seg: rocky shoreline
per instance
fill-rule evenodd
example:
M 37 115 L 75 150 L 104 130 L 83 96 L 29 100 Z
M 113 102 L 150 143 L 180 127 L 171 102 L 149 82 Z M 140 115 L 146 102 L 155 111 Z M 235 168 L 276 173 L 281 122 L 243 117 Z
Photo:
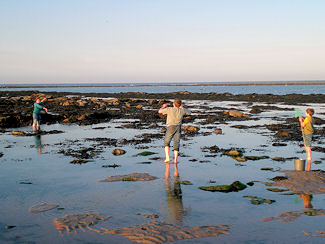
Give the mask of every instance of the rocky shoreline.
M 42 124 L 51 124 L 58 123 L 69 124 L 73 123 L 81 125 L 91 125 L 109 121 L 112 119 L 129 119 L 134 120 L 123 126 L 126 128 L 141 129 L 146 128 L 159 128 L 158 124 L 166 119 L 157 113 L 157 111 L 163 103 L 170 102 L 176 97 L 184 100 L 186 106 L 192 110 L 201 110 L 201 111 L 184 118 L 184 123 L 190 123 L 196 126 L 184 126 L 183 131 L 188 136 L 199 134 L 199 126 L 207 126 L 213 128 L 216 134 L 223 133 L 215 127 L 219 124 L 227 124 L 227 121 L 237 121 L 260 120 L 258 114 L 269 111 L 276 110 L 291 111 L 294 115 L 294 107 L 308 103 L 322 103 L 325 99 L 325 95 L 309 95 L 293 94 L 285 95 L 257 94 L 235 95 L 227 93 L 198 93 L 180 92 L 151 94 L 139 92 L 127 93 L 105 93 L 101 94 L 93 93 L 70 93 L 46 92 L 40 93 L 37 91 L 8 91 L 4 92 L 0 92 L 0 128 L 4 131 L 10 128 L 17 128 L 25 126 L 30 126 L 32 122 L 33 103 L 37 97 L 47 97 L 45 105 L 48 109 L 50 113 L 42 114 Z M 277 124 L 264 125 L 273 135 L 279 145 L 286 141 L 301 141 L 301 133 L 298 121 L 293 115 Z M 250 112 L 237 110 L 235 104 L 227 109 L 224 107 L 209 106 L 209 101 L 213 102 L 224 101 L 244 102 Z M 325 130 L 322 128 L 315 130 L 315 141 L 325 135 Z M 315 117 L 315 123 L 317 126 L 325 124 L 325 120 Z M 191 100 L 204 100 L 204 103 L 200 105 L 191 105 Z M 235 125 L 231 127 L 239 129 L 246 129 L 250 127 L 246 125 Z M 315 150 L 322 151 L 323 149 L 316 148 Z M 263 103 L 257 105 L 253 103 Z M 273 120 L 278 121 L 276 117 Z
M 282 103 L 288 105 L 296 105 L 306 103 L 322 103 L 325 99 L 325 95 L 317 94 L 312 95 L 291 94 L 287 95 L 255 94 L 235 95 L 228 93 L 196 93 L 184 92 L 162 93 L 151 94 L 140 92 L 114 93 L 81 93 L 65 92 L 61 93 L 57 92 L 19 91 L 6 91 L 0 93 L 0 128 L 14 128 L 31 125 L 33 105 L 36 97 L 47 97 L 46 106 L 50 112 L 42 116 L 42 121 L 47 124 L 58 123 L 77 123 L 82 125 L 93 124 L 108 121 L 114 118 L 120 118 L 139 119 L 145 123 L 155 123 L 161 119 L 155 110 L 159 108 L 164 101 L 177 97 L 183 100 L 232 101 L 241 101 L 249 103 L 260 102 L 271 104 L 276 103 Z M 253 107 L 251 113 L 260 113 L 264 108 Z M 223 116 L 211 120 L 224 120 Z

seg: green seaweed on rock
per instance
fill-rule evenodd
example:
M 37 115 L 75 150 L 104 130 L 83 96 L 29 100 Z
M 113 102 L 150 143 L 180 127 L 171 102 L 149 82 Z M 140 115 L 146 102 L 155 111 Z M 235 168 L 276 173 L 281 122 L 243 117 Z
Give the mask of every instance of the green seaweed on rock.
M 157 154 L 157 153 L 149 151 L 144 151 L 142 152 L 137 154 L 137 156 L 147 156 L 155 154 Z
M 134 181 L 138 180 L 134 177 L 128 176 L 126 177 L 124 177 L 120 180 L 125 181 Z
M 235 181 L 230 185 L 225 185 L 207 186 L 201 186 L 198 188 L 205 191 L 209 191 L 214 192 L 216 191 L 228 193 L 229 192 L 235 192 L 240 191 L 246 188 L 247 186 L 239 181 Z
M 273 157 L 272 160 L 277 161 L 283 162 L 287 160 L 286 159 L 282 157 Z
M 258 160 L 265 159 L 269 158 L 269 156 L 245 156 L 245 159 L 250 160 Z
M 320 215 L 317 213 L 325 211 L 322 209 L 310 209 L 305 211 L 304 210 L 304 214 L 308 216 L 313 216 Z
M 259 205 L 264 203 L 271 204 L 277 201 L 274 200 L 261 198 L 256 196 L 242 196 L 245 198 L 250 198 L 251 200 L 251 204 L 255 205 Z
M 187 180 L 183 180 L 183 181 L 178 182 L 183 185 L 193 185 L 193 183 L 191 183 L 191 182 Z

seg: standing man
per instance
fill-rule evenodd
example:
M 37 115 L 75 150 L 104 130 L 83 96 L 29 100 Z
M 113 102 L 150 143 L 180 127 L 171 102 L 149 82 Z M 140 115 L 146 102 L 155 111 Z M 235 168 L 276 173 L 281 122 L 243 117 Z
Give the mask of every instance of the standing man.
M 34 103 L 33 120 L 33 125 L 32 125 L 34 133 L 35 132 L 40 130 L 41 115 L 41 111 L 44 110 L 47 112 L 47 108 L 44 107 L 43 103 L 46 99 L 47 98 L 43 98 L 41 101 L 39 98 L 37 98 L 35 103 Z
M 167 128 L 164 140 L 165 153 L 166 157 L 165 162 L 169 162 L 170 161 L 169 152 L 169 146 L 172 139 L 173 139 L 174 159 L 174 163 L 177 164 L 177 160 L 179 151 L 179 147 L 181 132 L 182 120 L 184 115 L 186 115 L 190 114 L 190 111 L 184 108 L 183 108 L 181 100 L 177 99 L 175 99 L 173 103 L 173 107 L 166 107 L 170 104 L 163 104 L 161 108 L 159 109 L 158 113 L 167 115 L 167 123 L 166 121 Z

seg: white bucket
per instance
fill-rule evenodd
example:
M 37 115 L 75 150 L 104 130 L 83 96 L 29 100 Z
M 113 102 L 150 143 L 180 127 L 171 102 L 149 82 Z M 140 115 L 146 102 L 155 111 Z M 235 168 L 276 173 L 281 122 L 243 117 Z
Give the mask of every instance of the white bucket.
M 297 171 L 304 171 L 305 169 L 305 161 L 307 160 L 303 159 L 295 159 L 294 162 L 294 169 Z

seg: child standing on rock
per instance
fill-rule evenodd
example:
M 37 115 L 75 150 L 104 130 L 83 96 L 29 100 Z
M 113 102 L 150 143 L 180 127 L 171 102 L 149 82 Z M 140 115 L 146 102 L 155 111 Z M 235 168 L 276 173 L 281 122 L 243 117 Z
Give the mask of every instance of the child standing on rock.
M 314 131 L 313 125 L 314 121 L 313 117 L 312 117 L 314 113 L 314 109 L 310 108 L 308 108 L 305 113 L 306 117 L 304 120 L 302 117 L 299 117 L 299 121 L 303 131 L 303 135 L 306 153 L 307 155 L 307 159 L 308 163 L 307 168 L 306 170 L 310 170 L 311 156 L 311 147 L 312 135 Z
M 32 128 L 33 126 L 33 131 L 35 132 L 40 130 L 41 115 L 41 111 L 44 110 L 47 112 L 47 108 L 44 107 L 43 103 L 46 99 L 47 98 L 43 98 L 41 101 L 39 98 L 37 98 L 34 104 L 33 117 L 33 123 Z
M 170 161 L 169 152 L 169 146 L 172 139 L 173 139 L 174 159 L 174 163 L 177 164 L 177 160 L 179 151 L 179 145 L 180 141 L 181 131 L 182 120 L 184 116 L 190 114 L 190 111 L 186 109 L 182 106 L 182 101 L 178 99 L 175 99 L 173 103 L 173 107 L 166 107 L 170 104 L 163 104 L 161 108 L 159 109 L 158 113 L 167 115 L 167 128 L 164 140 L 165 156 L 166 154 L 165 162 L 169 162 Z

